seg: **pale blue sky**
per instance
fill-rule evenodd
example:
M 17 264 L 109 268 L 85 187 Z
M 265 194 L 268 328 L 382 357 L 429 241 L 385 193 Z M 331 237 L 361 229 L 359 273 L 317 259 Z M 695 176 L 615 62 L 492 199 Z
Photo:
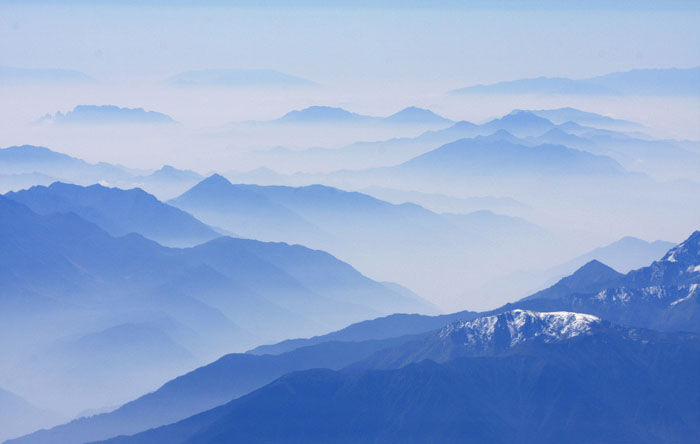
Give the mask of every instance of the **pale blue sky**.
M 302 76 L 330 86 L 392 81 L 409 84 L 442 85 L 447 88 L 541 75 L 579 78 L 613 71 L 652 67 L 687 67 L 700 65 L 700 12 L 693 2 L 675 2 L 665 9 L 652 8 L 648 2 L 630 9 L 626 5 L 639 3 L 617 2 L 612 8 L 582 9 L 579 2 L 568 2 L 569 7 L 550 8 L 551 1 L 530 2 L 534 7 L 509 8 L 447 7 L 465 2 L 439 2 L 437 7 L 385 7 L 381 8 L 283 7 L 251 8 L 220 6 L 221 1 L 209 1 L 207 7 L 166 6 L 160 1 L 146 2 L 149 6 L 117 5 L 112 2 L 66 2 L 59 6 L 35 2 L 0 2 L 0 66 L 75 68 L 106 81 L 119 81 L 128 78 L 157 78 L 188 70 L 210 68 L 270 68 Z

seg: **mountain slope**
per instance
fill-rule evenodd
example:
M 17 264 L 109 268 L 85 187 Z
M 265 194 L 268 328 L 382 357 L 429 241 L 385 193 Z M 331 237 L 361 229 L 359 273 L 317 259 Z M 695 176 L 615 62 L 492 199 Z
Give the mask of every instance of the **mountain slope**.
M 640 268 L 664 256 L 667 251 L 676 245 L 674 243 L 659 240 L 651 242 L 645 241 L 634 237 L 626 236 L 610 244 L 593 250 L 552 269 L 551 272 L 560 275 L 570 274 L 591 260 L 598 260 L 621 272 L 626 273 L 634 269 Z
M 256 161 L 281 172 L 295 172 L 299 171 L 316 172 L 330 172 L 340 170 L 355 170 L 367 168 L 395 165 L 432 150 L 440 146 L 460 139 L 491 135 L 498 131 L 503 131 L 501 138 L 507 137 L 518 140 L 515 136 L 522 137 L 538 135 L 556 126 L 552 123 L 527 111 L 516 111 L 516 115 L 509 115 L 478 125 L 465 121 L 459 121 L 448 126 L 429 130 L 416 137 L 404 137 L 378 141 L 360 141 L 338 148 L 309 148 L 301 151 L 279 148 L 263 152 L 253 156 Z M 394 116 L 388 116 L 384 121 Z M 531 127 L 528 123 L 535 124 Z
M 427 174 L 439 172 L 444 175 L 477 175 L 504 174 L 520 176 L 531 175 L 545 175 L 549 177 L 564 175 L 615 175 L 623 171 L 621 166 L 612 159 L 602 156 L 597 156 L 581 151 L 575 150 L 559 145 L 542 145 L 531 147 L 500 140 L 482 140 L 478 139 L 464 139 L 444 145 L 432 151 L 417 157 L 394 168 L 398 171 Z
M 38 173 L 68 182 L 89 185 L 103 181 L 114 183 L 129 182 L 135 176 L 143 175 L 143 171 L 133 170 L 122 166 L 105 163 L 91 164 L 80 159 L 56 152 L 44 147 L 28 145 L 14 146 L 0 149 L 0 174 L 29 174 Z
M 433 316 L 414 314 L 393 314 L 385 317 L 359 322 L 334 332 L 310 338 L 300 339 L 289 339 L 276 344 L 259 346 L 247 352 L 255 355 L 285 353 L 300 348 L 331 341 L 356 341 L 379 340 L 408 335 L 417 335 L 441 328 L 448 323 L 458 319 L 465 320 L 473 319 L 478 313 L 466 311 L 456 313 Z
M 519 253 L 526 254 L 536 248 L 540 251 L 552 244 L 540 228 L 522 219 L 483 212 L 466 215 L 451 215 L 437 214 L 412 203 L 392 204 L 364 194 L 321 185 L 311 185 L 299 187 L 233 184 L 219 176 L 212 176 L 168 203 L 184 210 L 206 223 L 254 239 L 295 243 L 326 251 L 352 264 L 364 273 L 404 285 L 420 295 L 464 293 L 463 285 L 473 283 L 472 276 L 465 276 L 465 270 L 484 276 L 503 271 L 484 266 L 484 258 L 500 258 L 504 249 L 517 245 Z M 507 260 L 509 266 L 517 264 L 519 259 L 512 255 Z
M 359 342 L 342 342 L 334 341 L 300 348 L 291 352 L 278 355 L 227 354 L 214 362 L 171 380 L 157 390 L 128 403 L 111 412 L 75 420 L 48 430 L 42 430 L 8 442 L 12 444 L 81 444 L 88 441 L 108 438 L 124 434 L 131 434 L 180 420 L 197 413 L 213 408 L 252 391 L 290 372 L 315 368 L 339 369 L 368 357 L 378 350 L 412 340 L 415 336 Z
M 39 428 L 49 426 L 61 419 L 58 415 L 42 410 L 15 394 L 6 390 L 0 388 L 0 442 L 30 432 Z
M 166 443 L 275 442 L 337 443 L 354 442 L 560 442 L 564 439 L 571 442 L 691 442 L 700 430 L 699 398 L 700 342 L 697 336 L 660 334 L 618 328 L 589 316 L 567 313 L 536 313 L 516 312 L 454 325 L 426 339 L 398 346 L 415 350 L 427 345 L 431 355 L 440 346 L 430 341 L 438 341 L 453 350 L 468 350 L 458 359 L 447 358 L 442 365 L 429 360 L 385 370 L 314 370 L 292 373 L 242 398 L 179 422 L 129 437 L 119 437 L 105 442 L 113 444 Z M 503 331 L 511 341 L 501 342 Z M 420 361 L 425 354 L 419 352 L 414 358 Z
M 598 290 L 604 288 L 608 285 L 615 285 L 623 275 L 599 261 L 594 259 L 584 265 L 569 276 L 563 278 L 552 286 L 527 297 L 522 300 L 535 299 L 556 299 L 562 296 L 575 293 L 584 293 Z
M 155 195 L 162 200 L 170 199 L 181 194 L 202 180 L 204 177 L 194 171 L 188 170 L 181 170 L 165 164 L 162 168 L 150 174 L 136 178 L 135 181 L 140 187 Z
M 71 399 L 78 411 L 93 405 L 111 405 L 142 393 L 193 366 L 234 350 L 287 337 L 317 334 L 380 315 L 422 306 L 419 302 L 366 277 L 329 254 L 302 247 L 223 237 L 188 249 L 167 248 L 135 234 L 115 238 L 73 213 L 39 215 L 13 200 L 0 196 L 0 276 L 5 284 L 0 287 L 0 332 L 4 336 L 3 353 L 11 358 L 0 369 L 0 375 L 33 399 Z M 172 353 L 173 361 L 157 354 L 143 352 L 140 344 L 160 344 L 186 353 Z M 87 341 L 105 354 L 91 366 L 76 366 L 91 356 L 82 345 Z M 136 371 L 140 378 L 124 388 L 120 381 Z M 120 354 L 126 359 L 111 359 Z M 30 329 L 35 335 L 22 334 Z
M 700 331 L 700 231 L 696 231 L 687 240 L 670 250 L 664 257 L 648 266 L 620 275 L 599 263 L 589 264 L 570 277 L 565 278 L 550 288 L 505 307 L 538 310 L 566 310 L 593 314 L 620 324 L 649 328 L 665 331 Z M 577 282 L 574 286 L 567 286 L 569 281 Z
M 244 236 L 258 239 L 279 241 L 281 240 L 294 241 L 296 239 L 281 237 L 279 233 L 295 233 L 303 239 L 307 238 L 321 231 L 309 221 L 283 205 L 273 201 L 263 194 L 258 193 L 259 187 L 232 184 L 222 176 L 214 174 L 196 185 L 181 195 L 169 201 L 168 204 L 187 211 L 206 222 Z
M 615 118 L 591 112 L 584 111 L 569 107 L 553 109 L 529 110 L 534 114 L 547 119 L 553 123 L 558 125 L 568 122 L 574 122 L 586 126 L 591 126 L 599 128 L 616 129 L 637 129 L 642 126 L 634 122 Z
M 96 185 L 84 187 L 56 182 L 48 187 L 38 186 L 22 191 L 9 193 L 5 196 L 23 204 L 39 214 L 61 213 L 72 212 L 88 221 L 96 224 L 113 236 L 122 236 L 129 233 L 137 233 L 165 245 L 174 246 L 189 246 L 205 242 L 219 236 L 217 232 L 183 211 L 158 201 L 155 197 L 139 189 L 124 190 Z

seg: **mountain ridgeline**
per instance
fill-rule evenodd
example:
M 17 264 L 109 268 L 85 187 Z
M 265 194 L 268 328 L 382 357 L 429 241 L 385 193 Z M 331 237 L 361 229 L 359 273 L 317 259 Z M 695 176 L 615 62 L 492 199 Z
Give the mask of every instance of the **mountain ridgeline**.
M 670 240 L 696 229 L 700 147 L 695 142 L 653 139 L 644 126 L 620 118 L 570 108 L 519 110 L 481 123 L 455 122 L 425 109 L 411 106 L 384 118 L 322 105 L 290 112 L 275 121 L 240 122 L 227 126 L 212 142 L 239 130 L 303 133 L 346 132 L 357 142 L 337 148 L 266 149 L 250 154 L 259 170 L 202 174 L 169 166 L 154 171 L 86 161 L 41 147 L 24 145 L 0 149 L 0 348 L 0 438 L 15 444 L 143 444 L 456 442 L 695 443 L 700 424 L 700 230 L 678 244 L 620 235 L 657 236 L 661 225 Z M 36 126 L 37 133 L 78 131 L 86 123 L 172 123 L 157 130 L 185 134 L 185 128 L 160 113 L 110 107 L 79 107 Z M 211 70 L 181 74 L 170 80 L 170 89 L 252 85 L 290 88 L 314 86 L 303 79 L 271 71 Z M 651 89 L 651 79 L 676 76 L 681 91 L 685 72 L 634 72 L 583 81 L 536 79 L 570 92 L 578 88 L 609 95 L 627 94 L 626 82 Z M 475 309 L 446 314 L 412 290 L 451 310 Z M 358 133 L 393 138 L 358 142 Z
M 647 443 L 663 440 L 689 444 L 700 430 L 697 372 L 700 368 L 700 344 L 698 335 L 657 333 L 616 326 L 591 315 L 571 313 L 539 313 L 517 310 L 457 323 L 417 340 L 409 341 L 339 371 L 317 369 L 291 373 L 262 388 L 222 406 L 175 423 L 128 437 L 118 437 L 103 442 L 112 444 L 207 443 L 251 441 L 271 443 L 424 442 L 438 439 L 442 442 L 553 442 L 628 441 Z
M 0 376 L 37 400 L 61 399 L 56 391 L 68 390 L 75 408 L 120 403 L 192 367 L 203 364 L 229 351 L 288 337 L 318 334 L 369 318 L 400 311 L 415 312 L 431 306 L 408 292 L 371 280 L 329 254 L 300 246 L 223 237 L 189 248 L 167 248 L 134 232 L 117 238 L 73 212 L 38 214 L 15 200 L 0 195 L 1 278 L 5 284 L 0 289 L 3 353 L 12 357 Z M 120 210 L 96 212 L 87 208 L 85 212 L 112 230 L 118 224 L 133 223 L 132 228 L 158 229 L 159 219 L 123 220 Z M 97 189 L 110 195 L 123 195 L 129 203 L 133 193 L 160 211 L 170 212 L 190 224 L 194 219 L 178 210 L 165 208 L 144 193 Z M 140 375 L 129 387 L 122 387 L 121 380 L 136 374 Z M 95 190 L 68 188 L 80 196 Z M 22 334 L 31 327 L 37 335 Z M 77 200 L 65 200 L 78 208 Z M 91 365 L 96 359 L 106 365 Z
M 217 232 L 183 211 L 158 201 L 155 197 L 139 189 L 124 190 L 96 185 L 86 187 L 56 182 L 47 187 L 36 186 L 26 190 L 7 193 L 6 197 L 25 205 L 38 214 L 64 213 L 73 212 L 88 221 L 96 224 L 113 236 L 123 236 L 130 233 L 137 233 L 167 246 L 193 246 L 213 239 L 221 235 Z
M 700 326 L 697 288 L 700 281 L 700 230 L 650 265 L 623 275 L 595 260 L 549 288 L 489 313 L 463 312 L 439 316 L 393 315 L 359 323 L 330 334 L 258 348 L 245 355 L 231 355 L 174 380 L 157 391 L 125 405 L 114 412 L 80 420 L 17 440 L 13 444 L 60 442 L 70 444 L 143 430 L 135 435 L 111 438 L 108 443 L 213 443 L 234 441 L 279 442 L 420 442 L 438 438 L 446 442 L 508 442 L 528 436 L 524 442 L 560 442 L 563 436 L 575 442 L 590 442 L 591 436 L 601 442 L 692 442 L 700 429 L 697 373 L 700 369 Z M 157 420 L 144 419 L 148 410 L 160 412 Z M 144 429 L 182 419 L 175 423 L 143 432 Z M 320 366 L 329 370 L 310 370 Z
M 212 175 L 181 195 L 167 203 L 191 214 L 211 226 L 218 227 L 243 237 L 266 241 L 281 241 L 295 243 L 329 252 L 372 276 L 381 276 L 387 280 L 404 284 L 419 294 L 432 294 L 439 291 L 449 296 L 475 290 L 487 277 L 496 278 L 504 270 L 521 263 L 523 257 L 534 251 L 545 251 L 556 246 L 544 229 L 521 218 L 482 211 L 459 215 L 435 213 L 412 203 L 392 204 L 365 194 L 317 184 L 299 187 L 234 184 L 221 175 Z M 502 269 L 486 266 L 487 259 L 501 261 Z

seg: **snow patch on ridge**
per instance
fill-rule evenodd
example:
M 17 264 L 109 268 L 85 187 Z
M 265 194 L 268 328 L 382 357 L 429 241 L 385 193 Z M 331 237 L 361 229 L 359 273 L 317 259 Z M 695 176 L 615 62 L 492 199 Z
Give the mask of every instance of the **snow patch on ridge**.
M 680 298 L 676 300 L 669 305 L 674 306 L 678 304 L 691 299 L 695 294 L 699 286 L 698 284 L 692 284 L 689 288 L 689 292 L 687 296 Z
M 486 316 L 470 321 L 457 321 L 443 328 L 439 335 L 442 339 L 458 336 L 465 346 L 476 346 L 499 342 L 509 346 L 514 346 L 537 338 L 546 342 L 553 342 L 566 340 L 581 335 L 589 333 L 594 325 L 600 324 L 600 318 L 592 315 L 569 312 L 546 312 L 542 313 L 525 310 L 514 310 L 492 316 Z

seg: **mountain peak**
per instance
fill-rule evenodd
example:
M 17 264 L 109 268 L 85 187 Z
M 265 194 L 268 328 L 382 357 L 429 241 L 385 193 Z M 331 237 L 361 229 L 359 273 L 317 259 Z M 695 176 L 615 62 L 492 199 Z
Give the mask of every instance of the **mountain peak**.
M 73 123 L 82 124 L 172 124 L 176 121 L 166 114 L 155 111 L 148 111 L 143 108 L 129 108 L 112 105 L 77 105 L 73 110 L 65 113 L 57 112 L 53 115 L 48 114 L 41 118 L 39 122 L 48 122 L 62 124 L 69 124 Z
M 524 110 L 514 110 L 514 111 L 506 115 L 499 120 L 502 122 L 535 123 L 551 123 L 548 119 L 541 117 L 530 111 Z
M 232 185 L 230 181 L 223 176 L 217 173 L 215 173 L 201 181 L 200 184 L 217 185 Z
M 566 296 L 572 293 L 587 293 L 599 291 L 619 281 L 624 275 L 610 267 L 595 259 L 594 259 L 579 268 L 572 274 L 563 278 L 552 286 L 527 297 L 522 299 L 522 301 L 536 299 L 558 299 Z
M 395 123 L 449 123 L 452 121 L 437 114 L 430 110 L 413 106 L 409 106 L 396 113 L 384 118 L 385 121 Z
M 485 141 L 506 141 L 514 143 L 522 142 L 518 138 L 508 131 L 504 129 L 499 129 L 489 135 L 475 137 L 476 140 Z
M 276 121 L 280 122 L 303 123 L 318 123 L 341 122 L 348 122 L 369 119 L 370 117 L 351 112 L 339 107 L 322 106 L 317 105 L 298 110 L 292 110 Z
M 596 273 L 596 274 L 601 272 L 616 273 L 615 270 L 596 259 L 593 259 L 588 262 L 578 269 L 572 276 L 578 276 L 591 273 Z
M 467 129 L 471 129 L 477 127 L 478 125 L 468 121 L 463 120 L 457 122 L 449 128 L 451 129 L 460 130 Z
M 466 346 L 481 349 L 506 348 L 535 340 L 542 341 L 548 343 L 564 341 L 582 335 L 589 334 L 593 328 L 601 323 L 600 318 L 592 315 L 569 312 L 538 312 L 517 309 L 491 316 L 481 317 L 471 321 L 456 321 L 443 328 L 439 335 L 441 339 L 446 340 L 457 341 Z
M 527 135 L 539 135 L 555 126 L 553 123 L 547 119 L 539 116 L 530 111 L 520 110 L 516 110 L 500 118 L 493 119 L 482 126 L 491 129 L 505 129 L 511 132 L 515 132 L 518 136 Z
M 604 284 L 612 282 L 621 277 L 623 275 L 612 268 L 597 260 L 593 259 L 578 269 L 572 274 L 560 280 L 557 284 L 562 285 L 571 290 L 576 291 L 583 291 L 599 284 Z
M 678 263 L 685 265 L 691 265 L 700 266 L 700 230 L 693 233 L 690 237 L 680 244 L 668 251 L 668 253 L 660 260 L 665 262 Z

